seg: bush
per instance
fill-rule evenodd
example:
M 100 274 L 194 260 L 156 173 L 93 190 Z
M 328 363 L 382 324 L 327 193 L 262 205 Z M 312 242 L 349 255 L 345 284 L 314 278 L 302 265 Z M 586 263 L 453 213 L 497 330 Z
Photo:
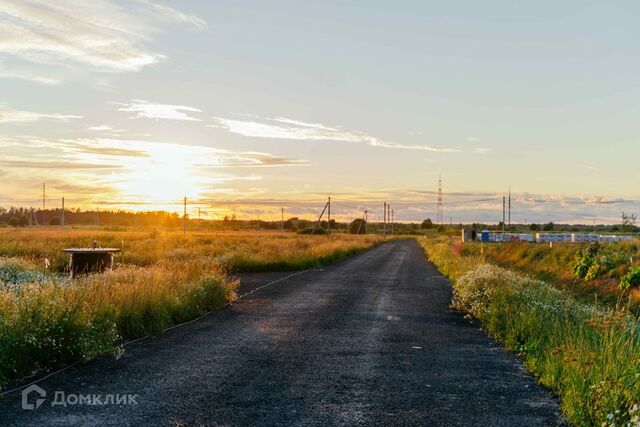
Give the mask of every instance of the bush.
M 349 229 L 350 234 L 365 234 L 367 225 L 366 221 L 360 218 L 359 218 L 357 219 L 356 219 L 350 224 Z
M 624 291 L 630 288 L 638 286 L 640 283 L 640 266 L 635 265 L 631 267 L 627 273 L 621 278 L 619 286 L 620 290 Z
M 572 275 L 576 278 L 584 279 L 588 281 L 596 279 L 604 276 L 615 277 L 618 272 L 618 267 L 628 262 L 627 254 L 613 246 L 603 246 L 597 243 L 592 243 L 587 247 L 576 252 L 572 266 Z
M 424 229 L 431 229 L 433 228 L 433 224 L 432 220 L 428 218 L 429 219 L 425 219 L 421 224 L 421 228 Z
M 23 260 L 16 258 L 0 258 L 0 290 L 5 289 L 11 289 L 16 290 L 24 284 L 33 283 L 43 284 L 47 279 L 45 275 L 35 270 L 34 266 Z

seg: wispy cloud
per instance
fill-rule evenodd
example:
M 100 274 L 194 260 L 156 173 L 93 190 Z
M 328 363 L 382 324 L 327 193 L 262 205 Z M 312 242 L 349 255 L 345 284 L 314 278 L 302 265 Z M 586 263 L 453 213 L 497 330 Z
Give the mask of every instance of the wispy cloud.
M 100 71 L 114 72 L 137 71 L 146 66 L 165 60 L 165 55 L 149 50 L 147 45 L 152 35 L 173 24 L 187 25 L 200 30 L 206 26 L 204 20 L 149 0 L 139 0 L 120 6 L 115 1 L 107 0 L 82 1 L 78 0 L 4 0 L 0 9 L 0 53 L 9 54 L 19 59 L 37 63 L 50 64 L 80 63 Z
M 47 85 L 59 85 L 63 83 L 63 81 L 55 77 L 41 75 L 28 69 L 8 65 L 5 61 L 0 61 L 0 78 L 7 78 L 31 81 Z
M 475 149 L 474 147 L 474 152 L 478 154 L 485 154 L 490 152 L 494 150 L 492 148 L 484 147 L 476 147 Z
M 340 127 L 306 122 L 285 117 L 265 118 L 232 119 L 221 117 L 214 117 L 215 124 L 209 126 L 223 128 L 233 133 L 249 137 L 295 140 L 326 141 L 365 143 L 375 147 L 412 150 L 420 150 L 436 152 L 456 152 L 460 149 L 440 146 L 417 144 L 403 144 L 384 140 L 370 135 L 361 131 L 344 129 Z
M 94 163 L 85 163 L 61 161 L 42 161 L 20 160 L 0 160 L 0 164 L 4 167 L 26 169 L 24 168 L 33 169 L 62 169 L 66 170 L 81 169 L 91 170 L 100 169 L 118 169 L 122 167 L 121 165 L 104 164 Z
M 105 156 L 126 157 L 148 157 L 149 155 L 146 151 L 137 149 L 121 147 L 117 143 L 113 144 L 107 139 L 89 139 L 67 140 L 59 140 L 59 146 L 66 150 L 81 153 L 93 154 Z
M 219 152 L 215 157 L 214 162 L 206 162 L 194 164 L 198 167 L 216 167 L 220 168 L 237 167 L 269 167 L 278 166 L 307 165 L 307 161 L 272 155 L 267 153 L 255 152 L 240 152 L 236 153 L 230 152 Z
M 32 122 L 44 119 L 49 119 L 65 121 L 82 118 L 82 116 L 76 115 L 56 114 L 17 110 L 4 106 L 0 105 L 0 123 L 23 122 Z
M 130 103 L 126 104 L 119 104 L 123 106 L 117 110 L 119 111 L 135 113 L 131 118 L 147 118 L 159 120 L 201 121 L 201 119 L 196 118 L 186 113 L 198 113 L 202 111 L 192 107 L 166 104 L 151 103 L 143 100 L 134 100 Z

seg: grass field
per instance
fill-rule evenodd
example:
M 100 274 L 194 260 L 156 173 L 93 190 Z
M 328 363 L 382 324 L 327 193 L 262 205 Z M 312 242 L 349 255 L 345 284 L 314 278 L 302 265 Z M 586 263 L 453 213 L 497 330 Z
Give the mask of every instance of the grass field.
M 11 380 L 78 360 L 86 360 L 105 353 L 117 354 L 125 340 L 160 332 L 171 325 L 192 319 L 221 306 L 234 297 L 235 284 L 226 279 L 229 271 L 264 271 L 301 269 L 313 267 L 336 261 L 365 249 L 381 241 L 380 237 L 339 234 L 314 236 L 275 232 L 237 232 L 184 234 L 176 232 L 118 232 L 87 230 L 60 230 L 0 229 L 0 386 Z M 116 257 L 114 270 L 70 280 L 64 273 L 69 260 L 61 250 L 66 247 L 90 247 L 94 239 L 103 247 L 119 247 L 124 251 Z M 44 268 L 45 257 L 52 263 L 49 271 Z
M 480 320 L 485 330 L 508 349 L 521 357 L 526 366 L 539 381 L 559 396 L 562 408 L 568 420 L 574 425 L 633 426 L 640 425 L 638 406 L 640 402 L 640 323 L 636 317 L 626 310 L 605 304 L 585 303 L 547 282 L 488 263 L 484 256 L 462 248 L 451 239 L 420 239 L 428 256 L 454 283 L 453 307 Z M 515 250 L 515 265 L 525 271 L 528 266 L 521 255 L 522 247 L 506 245 L 498 251 Z M 501 258 L 506 266 L 507 253 L 502 253 Z M 567 255 L 560 252 L 559 259 L 567 260 Z M 557 268 L 562 271 L 561 260 Z
M 67 230 L 63 232 L 56 228 L 43 230 L 37 229 L 0 229 L 0 257 L 17 257 L 42 266 L 45 258 L 49 259 L 53 271 L 64 272 L 68 263 L 68 256 L 61 251 L 66 247 L 90 247 L 95 239 L 100 247 L 114 247 L 123 250 L 116 257 L 116 263 L 144 267 L 152 265 L 161 260 L 174 260 L 178 261 L 195 258 L 213 259 L 227 269 L 235 271 L 257 271 L 290 270 L 306 268 L 337 260 L 380 241 L 379 237 L 372 235 L 333 234 L 328 236 L 311 236 L 286 232 L 260 231 L 193 232 L 186 235 L 176 231 L 123 231 Z

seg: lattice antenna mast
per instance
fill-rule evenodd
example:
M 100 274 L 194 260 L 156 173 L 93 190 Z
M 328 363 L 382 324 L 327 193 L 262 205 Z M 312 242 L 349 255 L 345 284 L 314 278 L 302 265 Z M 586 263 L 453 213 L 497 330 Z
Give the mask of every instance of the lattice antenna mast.
M 439 225 L 442 224 L 443 218 L 443 200 L 442 181 L 441 176 L 439 176 L 438 185 L 437 209 L 437 216 L 436 221 Z

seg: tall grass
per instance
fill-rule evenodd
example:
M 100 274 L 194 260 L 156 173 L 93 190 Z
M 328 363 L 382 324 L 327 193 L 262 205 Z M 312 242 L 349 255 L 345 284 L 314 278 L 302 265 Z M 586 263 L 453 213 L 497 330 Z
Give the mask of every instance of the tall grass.
M 50 279 L 39 283 L 29 282 L 0 288 L 0 385 L 11 379 L 19 378 L 38 371 L 82 359 L 86 360 L 104 353 L 117 353 L 123 340 L 159 332 L 172 324 L 188 320 L 221 306 L 233 296 L 234 284 L 226 281 L 224 274 L 217 263 L 196 261 L 178 263 L 171 261 L 145 268 L 125 267 L 100 275 L 92 275 L 75 281 Z
M 568 420 L 575 425 L 640 425 L 638 406 L 640 399 L 640 322 L 625 311 L 580 302 L 546 282 L 530 278 L 484 262 L 480 256 L 462 256 L 447 242 L 423 240 L 422 243 L 429 257 L 443 272 L 454 280 L 453 306 L 479 319 L 488 333 L 522 358 L 526 366 L 541 383 L 555 392 L 561 398 L 561 406 Z
M 565 243 L 555 244 L 551 247 L 543 244 L 537 244 L 512 242 L 505 244 L 484 244 L 484 258 L 495 264 L 520 271 L 551 282 L 556 286 L 586 301 L 597 299 L 616 305 L 621 295 L 619 284 L 622 277 L 635 266 L 640 265 L 640 247 L 637 241 L 590 244 L 573 244 Z M 640 289 L 631 289 L 622 296 L 630 301 L 633 309 L 640 315 Z M 479 255 L 480 244 L 467 243 L 462 250 L 462 255 Z M 576 275 L 575 265 L 582 259 L 584 271 L 582 275 Z M 585 259 L 584 253 L 595 253 Z
M 53 271 L 64 271 L 68 264 L 68 256 L 61 251 L 66 247 L 90 247 L 95 239 L 101 247 L 115 247 L 123 250 L 116 257 L 116 263 L 140 266 L 150 266 L 161 260 L 185 260 L 195 258 L 214 258 L 226 268 L 233 271 L 295 270 L 316 266 L 339 259 L 367 248 L 381 241 L 381 237 L 373 235 L 336 234 L 319 236 L 270 231 L 252 232 L 195 232 L 184 235 L 180 232 L 153 231 L 149 232 L 127 231 L 74 230 L 34 229 L 0 229 L 0 257 L 19 257 L 43 266 L 45 257 L 49 260 Z

